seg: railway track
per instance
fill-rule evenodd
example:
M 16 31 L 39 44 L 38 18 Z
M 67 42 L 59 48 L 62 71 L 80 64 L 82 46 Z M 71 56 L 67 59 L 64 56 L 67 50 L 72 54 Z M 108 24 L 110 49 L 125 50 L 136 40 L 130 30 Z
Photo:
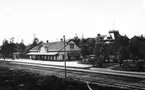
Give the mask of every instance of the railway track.
M 125 76 L 129 77 L 140 78 L 145 79 L 145 73 L 137 72 L 139 73 L 131 72 L 118 71 L 114 70 L 116 71 L 113 70 L 109 70 L 109 71 L 106 69 L 97 69 L 97 68 L 94 70 L 87 68 L 81 68 L 71 67 L 67 67 L 68 70 L 75 71 L 84 72 L 93 73 L 97 73 L 109 75 L 111 74 L 117 76 Z M 47 68 L 46 67 L 50 68 L 54 68 L 58 69 L 56 68 L 60 69 L 64 69 L 64 66 L 49 65 L 44 64 L 46 65 L 42 64 L 35 64 L 37 63 L 33 64 L 35 63 L 20 62 L 13 62 L 11 63 L 17 64 L 21 64 L 30 65 L 43 67 Z
M 69 68 L 67 68 L 67 78 L 73 78 L 71 79 L 82 81 L 90 84 L 90 86 L 95 84 L 103 86 L 114 87 L 126 89 L 131 89 L 131 90 L 135 89 L 140 90 L 145 90 L 145 82 L 142 81 L 145 81 L 145 79 L 137 77 L 137 78 L 125 76 L 119 75 L 106 74 L 94 72 L 90 73 L 89 71 L 89 73 L 85 70 L 87 69 L 83 69 L 80 71 L 75 69 Z M 62 67 L 43 67 L 36 65 L 26 65 L 22 64 L 18 63 L 20 64 L 15 63 L 3 62 L 3 64 L 0 64 L 6 67 L 9 67 L 13 69 L 21 69 L 33 71 L 37 73 L 45 74 L 45 75 L 49 74 L 51 75 L 55 75 L 62 78 L 64 77 L 64 68 Z

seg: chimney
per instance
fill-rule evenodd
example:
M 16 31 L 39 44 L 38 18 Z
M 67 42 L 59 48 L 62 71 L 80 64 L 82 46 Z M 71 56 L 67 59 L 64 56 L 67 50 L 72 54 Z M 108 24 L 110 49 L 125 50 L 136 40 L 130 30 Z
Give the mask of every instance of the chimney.
M 63 39 L 61 37 L 61 42 L 63 42 Z
M 97 36 L 100 36 L 100 34 L 97 34 Z
M 49 40 L 47 40 L 46 43 L 49 43 Z

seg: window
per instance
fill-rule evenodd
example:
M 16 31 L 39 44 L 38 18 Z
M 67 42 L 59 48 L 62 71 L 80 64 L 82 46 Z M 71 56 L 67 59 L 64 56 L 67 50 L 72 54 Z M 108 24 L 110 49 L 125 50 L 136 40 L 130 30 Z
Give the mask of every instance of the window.
M 70 49 L 74 49 L 74 44 L 70 44 Z
M 46 51 L 45 47 L 41 47 L 40 51 L 41 53 L 45 53 Z

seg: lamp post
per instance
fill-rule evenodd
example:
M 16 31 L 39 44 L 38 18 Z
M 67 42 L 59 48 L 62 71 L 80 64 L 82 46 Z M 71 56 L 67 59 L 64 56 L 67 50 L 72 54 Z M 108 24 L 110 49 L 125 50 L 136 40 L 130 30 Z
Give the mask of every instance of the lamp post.
M 65 82 L 66 80 L 66 65 L 65 52 L 65 35 L 63 35 L 64 41 L 64 61 L 65 73 Z

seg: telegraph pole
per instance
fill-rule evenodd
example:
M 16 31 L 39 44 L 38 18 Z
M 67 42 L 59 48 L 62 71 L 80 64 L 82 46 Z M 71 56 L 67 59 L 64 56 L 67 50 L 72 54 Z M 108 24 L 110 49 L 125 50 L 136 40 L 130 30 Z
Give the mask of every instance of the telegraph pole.
M 65 52 L 65 35 L 63 35 L 64 41 L 64 61 L 65 73 L 65 82 L 66 80 L 66 74 L 67 76 L 66 71 L 66 65 Z
M 17 51 L 16 55 L 17 57 L 16 58 L 18 59 L 18 54 L 19 56 L 18 51 L 18 42 L 17 44 Z

